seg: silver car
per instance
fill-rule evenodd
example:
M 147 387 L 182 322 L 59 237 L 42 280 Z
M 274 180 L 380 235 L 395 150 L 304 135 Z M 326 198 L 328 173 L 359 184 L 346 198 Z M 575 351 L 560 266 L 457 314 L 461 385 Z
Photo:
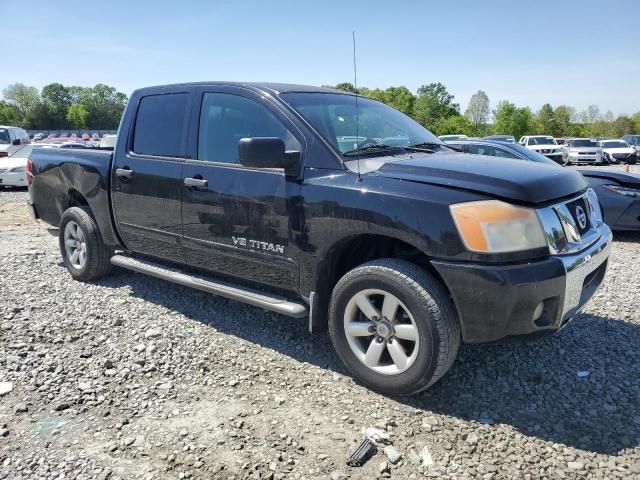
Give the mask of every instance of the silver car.
M 602 149 L 599 145 L 597 140 L 585 138 L 574 138 L 566 141 L 563 147 L 563 160 L 565 164 L 602 164 L 603 160 Z

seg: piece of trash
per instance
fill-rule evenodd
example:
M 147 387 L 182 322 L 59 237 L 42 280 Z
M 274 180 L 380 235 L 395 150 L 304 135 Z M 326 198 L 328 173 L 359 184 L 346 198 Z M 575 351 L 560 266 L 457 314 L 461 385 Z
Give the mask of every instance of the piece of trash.
M 373 427 L 361 428 L 361 433 L 363 434 L 364 438 L 372 440 L 375 443 L 381 442 L 384 443 L 390 439 L 389 435 L 386 431 Z
M 582 378 L 590 376 L 590 371 L 577 371 L 577 377 Z
M 360 443 L 354 451 L 348 458 L 346 462 L 348 466 L 355 467 L 361 467 L 372 457 L 377 453 L 377 448 L 374 442 L 369 438 L 365 437 Z

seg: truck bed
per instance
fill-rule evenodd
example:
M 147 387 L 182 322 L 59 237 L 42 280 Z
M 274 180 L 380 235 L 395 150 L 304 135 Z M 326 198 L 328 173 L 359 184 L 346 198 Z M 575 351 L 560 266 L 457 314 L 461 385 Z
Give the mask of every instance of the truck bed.
M 58 225 L 63 212 L 72 205 L 88 205 L 96 219 L 106 243 L 115 246 L 119 244 L 111 219 L 109 197 L 110 169 L 113 152 L 107 150 L 43 149 L 34 148 L 30 156 L 31 164 L 31 183 L 29 187 L 31 202 L 38 218 L 52 225 Z

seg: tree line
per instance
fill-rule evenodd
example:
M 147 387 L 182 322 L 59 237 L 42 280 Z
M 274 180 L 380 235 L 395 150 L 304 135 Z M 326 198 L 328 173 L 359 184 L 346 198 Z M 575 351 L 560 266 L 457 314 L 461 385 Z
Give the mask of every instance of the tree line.
M 544 104 L 536 113 L 526 106 L 520 107 L 506 100 L 499 101 L 491 111 L 489 97 L 481 89 L 472 95 L 466 110 L 462 113 L 459 105 L 442 83 L 430 83 L 419 88 L 416 95 L 404 86 L 379 89 L 359 88 L 357 94 L 375 99 L 391 106 L 411 117 L 437 135 L 454 134 L 464 134 L 470 136 L 484 136 L 490 134 L 505 134 L 512 135 L 517 139 L 523 135 L 543 134 L 558 137 L 613 137 L 618 138 L 625 134 L 640 134 L 640 111 L 632 115 L 619 115 L 615 117 L 612 112 L 601 113 L 598 106 L 592 104 L 584 111 L 579 112 L 571 106 L 559 105 L 554 108 L 548 103 Z M 356 94 L 356 90 L 352 83 L 345 82 L 330 87 Z
M 43 87 L 41 92 L 35 87 L 16 83 L 9 86 L 3 90 L 3 98 L 0 102 L 0 124 L 17 126 L 29 129 L 58 130 L 69 129 L 83 129 L 108 130 L 117 128 L 123 111 L 127 101 L 127 96 L 113 87 L 99 83 L 93 87 L 67 86 L 57 83 L 52 83 Z

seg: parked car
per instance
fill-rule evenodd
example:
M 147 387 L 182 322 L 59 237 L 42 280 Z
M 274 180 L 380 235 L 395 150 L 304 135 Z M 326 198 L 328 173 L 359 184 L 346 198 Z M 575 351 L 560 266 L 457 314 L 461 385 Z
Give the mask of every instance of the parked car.
M 510 135 L 490 135 L 483 138 L 487 140 L 492 140 L 505 142 L 510 143 L 516 143 L 516 140 L 514 136 Z
M 444 142 L 445 141 L 450 141 L 454 140 L 465 139 L 469 136 L 461 134 L 459 135 L 455 135 L 451 134 L 453 135 L 442 135 L 438 137 L 438 138 Z
M 98 147 L 104 149 L 112 149 L 115 147 L 117 139 L 117 135 L 104 135 L 100 141 Z
M 0 126 L 0 157 L 7 157 L 24 146 L 30 143 L 29 137 L 26 131 L 22 128 L 10 126 Z
M 615 231 L 634 230 L 640 230 L 640 175 L 596 169 L 580 169 L 579 171 L 585 178 L 592 189 L 596 192 L 603 214 L 605 222 Z M 501 144 L 497 142 L 482 141 L 468 142 L 459 141 L 451 144 L 464 152 L 531 161 L 559 167 L 556 163 L 542 155 L 518 145 Z
M 40 132 L 35 134 L 34 133 L 33 140 L 38 141 L 43 140 L 45 137 L 44 133 Z
M 636 154 L 640 159 L 640 135 L 625 135 L 622 137 L 622 141 L 623 140 L 633 148 L 635 149 L 636 153 Z
M 559 164 L 563 162 L 563 153 L 562 148 L 558 146 L 555 140 L 552 136 L 542 135 L 537 135 L 535 136 L 524 136 L 520 138 L 519 143 L 527 148 L 543 155 L 549 158 Z
M 638 156 L 640 153 L 637 154 L 635 149 L 628 144 L 624 140 L 614 139 L 608 139 L 606 140 L 602 140 L 598 143 L 602 151 L 602 155 L 604 163 L 620 163 L 635 164 Z
M 26 174 L 27 159 L 34 145 L 30 144 L 31 145 L 26 145 L 14 151 L 6 158 L 0 159 L 0 186 L 5 187 L 27 187 Z
M 562 156 L 564 165 L 577 164 L 602 164 L 603 160 L 602 149 L 596 140 L 588 138 L 573 138 L 568 140 L 563 147 Z
M 100 278 L 116 265 L 294 317 L 308 317 L 311 332 L 329 329 L 336 352 L 356 378 L 371 388 L 393 395 L 410 394 L 431 386 L 453 365 L 461 341 L 475 343 L 550 335 L 565 325 L 593 295 L 604 278 L 612 239 L 610 229 L 603 222 L 596 196 L 579 173 L 526 162 L 485 157 L 479 162 L 471 155 L 453 151 L 418 123 L 383 103 L 336 90 L 281 84 L 196 83 L 146 88 L 133 92 L 123 115 L 114 151 L 33 150 L 28 170 L 31 214 L 58 228 L 62 260 L 73 278 L 84 281 Z M 368 137 L 355 146 L 342 143 L 343 137 L 355 137 L 356 128 Z M 386 142 L 406 138 L 404 145 Z

